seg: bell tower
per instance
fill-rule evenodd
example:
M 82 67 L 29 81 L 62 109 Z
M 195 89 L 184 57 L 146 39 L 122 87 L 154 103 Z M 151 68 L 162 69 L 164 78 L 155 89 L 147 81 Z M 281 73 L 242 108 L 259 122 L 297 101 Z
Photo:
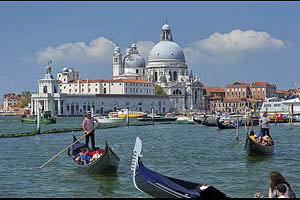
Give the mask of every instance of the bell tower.
M 119 76 L 122 75 L 122 56 L 120 48 L 117 44 L 114 50 L 113 57 L 113 79 L 117 79 L 121 77 Z

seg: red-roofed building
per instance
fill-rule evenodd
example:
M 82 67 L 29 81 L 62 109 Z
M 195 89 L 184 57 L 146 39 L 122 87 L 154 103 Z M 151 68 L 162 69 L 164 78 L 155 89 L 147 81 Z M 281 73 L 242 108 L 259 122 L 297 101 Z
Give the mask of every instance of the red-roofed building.
M 217 102 L 222 102 L 223 98 L 224 98 L 225 94 L 224 88 L 222 88 L 218 86 L 203 86 L 204 92 L 204 102 L 205 110 L 215 110 L 215 106 Z
M 14 107 L 13 110 L 16 110 L 17 105 L 20 103 L 21 99 L 23 99 L 25 96 L 22 94 L 8 93 L 3 96 L 3 110 L 6 111 L 10 111 L 13 109 L 9 107 Z
M 215 109 L 219 111 L 234 112 L 238 111 L 239 112 L 245 112 L 250 110 L 254 108 L 255 106 L 258 110 L 260 108 L 262 104 L 264 99 L 276 96 L 276 85 L 274 84 L 270 84 L 266 82 L 256 82 L 248 84 L 249 83 L 239 82 L 235 82 L 232 84 L 230 84 L 226 86 L 225 91 L 225 97 L 222 102 L 217 102 L 215 106 Z

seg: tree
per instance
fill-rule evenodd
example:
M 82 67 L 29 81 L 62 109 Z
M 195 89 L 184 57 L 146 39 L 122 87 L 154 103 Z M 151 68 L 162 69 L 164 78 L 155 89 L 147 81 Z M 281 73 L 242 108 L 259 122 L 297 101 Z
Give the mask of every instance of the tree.
M 23 98 L 21 99 L 19 104 L 18 105 L 19 108 L 23 108 L 27 106 L 30 102 L 31 100 L 31 96 L 30 92 L 28 93 L 29 92 L 23 93 L 22 91 L 22 94 Z
M 155 85 L 155 95 L 167 95 L 163 90 L 163 88 L 161 86 L 157 85 Z

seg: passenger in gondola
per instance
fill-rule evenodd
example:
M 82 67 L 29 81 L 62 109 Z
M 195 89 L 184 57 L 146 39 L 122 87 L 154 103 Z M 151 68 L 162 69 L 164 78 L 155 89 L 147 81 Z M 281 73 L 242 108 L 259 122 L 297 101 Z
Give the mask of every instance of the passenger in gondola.
M 91 158 L 91 162 L 93 162 L 99 158 L 100 158 L 103 152 L 103 149 L 101 149 L 98 147 L 97 147 L 94 154 L 93 155 L 92 160 Z
M 86 146 L 86 148 L 84 148 L 84 151 L 80 153 L 80 155 L 76 158 L 76 162 L 77 161 L 84 165 L 89 164 L 90 160 L 91 160 L 91 156 L 89 154 L 89 150 Z
M 264 138 L 263 133 L 261 130 L 258 136 L 258 143 L 264 144 L 263 143 L 263 136 Z
M 271 146 L 270 139 L 270 137 L 268 136 L 264 136 L 263 139 L 263 143 L 261 143 L 265 146 Z
M 254 131 L 252 131 L 254 130 L 250 131 L 250 137 L 255 143 L 256 141 L 256 139 L 254 135 Z

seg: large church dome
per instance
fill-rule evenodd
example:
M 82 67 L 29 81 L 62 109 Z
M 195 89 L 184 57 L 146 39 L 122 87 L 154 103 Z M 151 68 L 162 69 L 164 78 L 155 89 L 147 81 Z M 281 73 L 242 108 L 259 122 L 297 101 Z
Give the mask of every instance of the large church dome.
M 160 42 L 155 45 L 151 50 L 149 56 L 149 62 L 154 61 L 171 60 L 175 60 L 185 62 L 185 57 L 183 51 L 178 44 L 174 43 L 172 38 L 170 26 L 167 23 L 162 26 L 160 38 Z
M 179 45 L 174 42 L 170 41 L 166 41 L 164 40 L 162 41 L 161 41 L 154 46 L 150 52 L 149 59 L 149 61 L 164 60 L 179 60 L 184 62 L 185 61 L 185 57 L 183 51 L 179 46 Z

